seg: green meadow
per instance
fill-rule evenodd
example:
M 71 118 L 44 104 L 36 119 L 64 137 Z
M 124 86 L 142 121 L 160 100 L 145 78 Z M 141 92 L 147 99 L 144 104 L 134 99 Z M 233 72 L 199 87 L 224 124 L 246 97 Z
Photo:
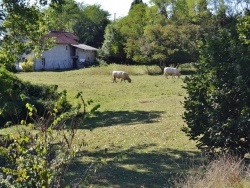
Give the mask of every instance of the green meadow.
M 151 188 L 158 187 L 173 187 L 173 182 L 179 177 L 186 173 L 193 173 L 194 169 L 203 159 L 200 152 L 196 149 L 195 145 L 180 129 L 186 124 L 182 118 L 184 112 L 183 103 L 186 93 L 183 87 L 183 79 L 185 75 L 182 75 L 180 79 L 171 77 L 167 78 L 160 74 L 152 75 L 148 75 L 149 72 L 158 72 L 157 67 L 112 65 L 106 66 L 59 72 L 41 72 L 19 73 L 15 74 L 21 79 L 33 83 L 50 85 L 55 84 L 59 86 L 59 90 L 66 90 L 70 101 L 72 104 L 76 102 L 74 96 L 81 91 L 85 100 L 93 100 L 93 103 L 87 108 L 100 104 L 100 107 L 95 114 L 85 121 L 85 128 L 78 130 L 76 143 L 85 142 L 82 150 L 69 168 L 65 182 L 65 186 L 75 186 L 82 182 L 89 187 L 147 187 Z M 113 84 L 111 74 L 112 70 L 120 70 L 127 71 L 132 79 L 132 83 L 119 82 Z

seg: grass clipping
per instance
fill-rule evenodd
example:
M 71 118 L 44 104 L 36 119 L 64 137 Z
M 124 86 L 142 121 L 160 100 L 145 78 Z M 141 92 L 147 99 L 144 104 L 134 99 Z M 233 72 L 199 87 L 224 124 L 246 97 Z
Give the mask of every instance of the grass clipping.
M 244 160 L 235 157 L 229 156 L 223 156 L 216 159 L 214 160 L 207 165 L 202 167 L 202 172 L 200 174 L 192 175 L 187 176 L 184 181 L 176 183 L 176 187 L 189 188 L 245 188 L 250 187 L 250 166 L 245 164 Z

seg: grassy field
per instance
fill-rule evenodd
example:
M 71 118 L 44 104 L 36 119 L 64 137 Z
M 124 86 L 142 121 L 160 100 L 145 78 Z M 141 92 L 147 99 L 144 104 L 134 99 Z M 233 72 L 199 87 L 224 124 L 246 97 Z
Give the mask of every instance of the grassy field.
M 170 77 L 167 79 L 162 75 L 150 76 L 144 73 L 148 70 L 144 66 L 131 66 L 111 65 L 106 67 L 100 67 L 60 72 L 41 72 L 21 73 L 15 74 L 23 80 L 41 84 L 57 84 L 60 90 L 67 89 L 70 102 L 74 103 L 74 97 L 78 91 L 82 91 L 85 101 L 90 99 L 94 101 L 93 105 L 100 104 L 97 114 L 89 119 L 85 123 L 86 129 L 78 130 L 78 140 L 84 139 L 87 144 L 71 166 L 67 175 L 66 184 L 72 186 L 76 183 L 82 181 L 91 164 L 101 160 L 106 164 L 99 168 L 95 174 L 88 179 L 89 187 L 148 187 L 152 188 L 161 187 L 172 187 L 172 181 L 176 174 L 191 172 L 196 164 L 202 159 L 200 152 L 196 148 L 194 142 L 190 141 L 180 129 L 184 124 L 182 117 L 184 111 L 183 102 L 186 91 L 182 88 L 184 75 L 179 79 Z M 111 74 L 112 70 L 123 70 L 129 72 L 133 83 L 126 83 L 118 81 L 118 83 L 112 83 Z

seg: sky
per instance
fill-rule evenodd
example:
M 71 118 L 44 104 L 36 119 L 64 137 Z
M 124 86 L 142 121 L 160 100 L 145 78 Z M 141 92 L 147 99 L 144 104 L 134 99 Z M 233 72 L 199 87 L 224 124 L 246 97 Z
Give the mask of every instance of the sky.
M 131 4 L 133 1 L 134 0 L 76 0 L 76 2 L 82 2 L 82 3 L 90 5 L 97 4 L 101 5 L 101 8 L 104 10 L 106 10 L 110 13 L 112 17 L 116 16 L 116 18 L 123 17 L 127 15 L 130 8 Z M 144 3 L 149 3 L 149 0 L 143 0 Z

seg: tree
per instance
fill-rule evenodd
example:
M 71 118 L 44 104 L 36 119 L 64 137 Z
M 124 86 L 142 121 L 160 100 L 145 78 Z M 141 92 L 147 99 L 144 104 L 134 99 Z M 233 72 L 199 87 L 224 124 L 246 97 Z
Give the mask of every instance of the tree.
M 44 14 L 45 14 L 49 21 L 49 30 L 62 30 L 70 32 L 73 32 L 73 26 L 79 18 L 80 11 L 79 4 L 76 3 L 75 0 L 64 0 L 64 2 L 63 4 L 59 4 L 52 6 L 51 6 L 44 10 Z
M 210 35 L 201 46 L 201 59 L 197 65 L 197 73 L 190 77 L 186 77 L 185 81 L 188 96 L 185 98 L 184 105 L 185 109 L 184 118 L 187 124 L 182 130 L 193 140 L 198 141 L 197 147 L 213 153 L 218 152 L 229 152 L 243 156 L 250 151 L 250 132 L 249 128 L 250 124 L 249 120 L 250 116 L 250 78 L 249 74 L 250 68 L 250 63 L 249 45 L 243 41 L 240 40 L 240 36 L 245 33 L 241 29 L 246 32 L 244 25 L 248 25 L 247 29 L 249 34 L 249 24 L 244 18 L 238 22 L 239 29 L 236 29 L 235 25 L 229 28 L 220 29 L 216 35 Z
M 250 10 L 247 9 L 246 11 L 246 15 L 242 18 L 239 19 L 240 21 L 238 25 L 239 34 L 240 38 L 244 44 L 249 45 L 250 43 L 250 31 L 249 33 L 250 27 Z
M 117 63 L 122 62 L 126 57 L 123 49 L 124 47 L 124 39 L 121 35 L 120 31 L 116 28 L 115 24 L 109 24 L 106 28 L 104 37 L 105 39 L 101 48 L 99 55 L 102 59 L 112 62 L 116 62 Z
M 93 46 L 97 48 L 101 46 L 104 40 L 104 34 L 105 28 L 110 22 L 108 18 L 109 14 L 107 11 L 101 9 L 99 5 L 90 5 L 92 6 L 83 7 L 83 8 L 79 14 L 79 16 L 77 20 L 73 26 L 73 30 L 79 38 L 79 41 L 82 43 Z
M 48 22 L 47 18 L 44 14 L 40 9 L 40 6 L 44 5 L 48 1 L 38 1 L 42 4 L 32 4 L 28 1 L 24 0 L 13 1 L 9 0 L 2 0 L 2 7 L 4 15 L 4 18 L 2 22 L 2 32 L 3 38 L 2 43 L 0 49 L 0 63 L 8 68 L 8 70 L 13 70 L 13 65 L 20 59 L 21 55 L 31 53 L 29 52 L 33 51 L 37 57 L 45 50 L 50 46 L 51 42 L 45 41 L 40 40 L 43 35 L 48 32 Z M 61 3 L 61 0 L 52 0 L 50 5 L 57 5 L 57 3 Z
M 197 45 L 197 41 L 200 36 L 200 27 L 193 25 L 186 25 L 180 26 L 172 25 L 160 26 L 161 25 L 154 26 L 156 25 L 146 28 L 142 38 L 141 38 L 139 46 L 140 46 L 140 51 L 132 57 L 135 59 L 133 60 L 142 63 L 155 64 L 159 66 L 163 71 L 163 67 L 172 65 L 176 66 L 181 63 L 192 62 L 197 61 L 198 56 Z
M 124 45 L 124 50 L 126 54 L 127 59 L 132 59 L 134 54 L 136 54 L 139 49 L 139 45 L 138 40 L 142 36 L 144 31 L 144 28 L 147 24 L 147 20 L 148 22 L 146 11 L 147 13 L 148 8 L 146 4 L 141 3 L 133 6 L 133 7 L 129 12 L 128 16 L 123 18 L 116 23 L 118 29 L 119 29 L 122 36 L 125 40 Z
M 173 13 L 171 17 L 172 20 L 177 24 L 189 23 L 191 21 L 190 17 L 191 18 L 189 10 L 189 8 L 188 4 L 186 0 L 177 0 L 173 5 Z
M 134 5 L 139 4 L 144 2 L 141 0 L 134 0 L 131 4 L 130 11 L 132 9 Z

